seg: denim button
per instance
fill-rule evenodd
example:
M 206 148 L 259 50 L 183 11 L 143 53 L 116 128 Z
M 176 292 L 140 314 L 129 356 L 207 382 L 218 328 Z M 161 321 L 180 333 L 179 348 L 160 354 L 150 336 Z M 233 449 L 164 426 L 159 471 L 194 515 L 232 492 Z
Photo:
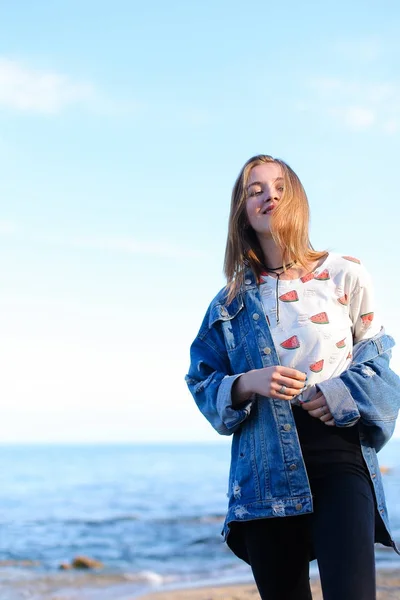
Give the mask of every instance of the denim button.
M 271 348 L 267 347 L 265 347 L 263 351 L 265 353 L 263 354 L 269 355 L 271 352 Z
M 295 508 L 298 512 L 299 511 L 302 509 L 302 505 L 303 504 L 300 503 L 296 504 Z
M 258 320 L 260 317 L 258 313 L 254 313 L 253 315 L 253 319 L 256 320 Z
M 293 471 L 297 469 L 297 465 L 295 464 L 291 464 L 289 468 L 290 468 L 291 471 Z
M 290 431 L 292 428 L 293 427 L 289 424 L 285 424 L 283 427 L 285 431 Z

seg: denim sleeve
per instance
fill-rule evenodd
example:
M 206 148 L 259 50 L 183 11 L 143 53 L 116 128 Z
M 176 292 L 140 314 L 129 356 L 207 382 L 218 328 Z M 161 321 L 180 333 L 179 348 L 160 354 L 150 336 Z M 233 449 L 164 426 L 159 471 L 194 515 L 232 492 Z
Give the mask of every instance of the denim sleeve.
M 229 358 L 222 344 L 205 336 L 198 336 L 191 346 L 191 361 L 189 371 L 185 379 L 191 393 L 199 409 L 218 433 L 222 435 L 231 435 L 237 430 L 250 413 L 252 401 L 245 402 L 234 408 L 232 404 L 232 386 L 241 373 L 231 373 Z
M 359 421 L 373 446 L 378 452 L 388 440 L 393 433 L 400 405 L 400 381 L 398 376 L 390 369 L 389 365 L 391 352 L 387 351 L 366 362 L 352 365 L 338 377 L 327 380 L 318 384 L 317 388 L 324 394 L 331 413 L 334 418 L 336 426 L 341 427 L 353 426 Z

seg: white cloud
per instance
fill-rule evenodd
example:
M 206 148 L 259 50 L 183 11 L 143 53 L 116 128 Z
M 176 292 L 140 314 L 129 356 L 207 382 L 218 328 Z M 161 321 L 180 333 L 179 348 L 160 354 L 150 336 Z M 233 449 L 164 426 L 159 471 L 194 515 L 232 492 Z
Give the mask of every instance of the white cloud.
M 0 220 L 0 235 L 12 235 L 18 232 L 18 227 L 14 222 L 6 220 Z
M 379 82 L 375 83 L 369 82 L 353 81 L 332 77 L 321 77 L 312 80 L 311 87 L 315 94 L 318 101 L 319 110 L 340 122 L 345 128 L 358 131 L 375 130 L 391 135 L 398 133 L 400 120 L 400 85 L 396 82 Z
M 205 253 L 172 242 L 168 240 L 156 239 L 143 240 L 130 236 L 86 235 L 78 236 L 57 234 L 47 235 L 49 234 L 36 233 L 30 237 L 35 242 L 83 249 L 116 252 L 141 256 L 149 256 L 176 259 L 205 257 Z
M 351 106 L 341 109 L 332 109 L 331 114 L 341 119 L 349 129 L 361 131 L 362 130 L 368 129 L 376 122 L 376 115 L 374 111 L 370 109 L 358 106 Z
M 374 35 L 373 35 L 360 38 L 346 39 L 339 40 L 334 46 L 334 50 L 340 55 L 344 57 L 347 60 L 354 60 L 358 62 L 371 62 L 376 60 L 382 56 L 387 49 L 387 42 Z
M 38 231 L 36 232 L 10 221 L 0 219 L 0 235 L 17 235 L 23 233 L 25 239 L 35 243 L 76 248 L 114 252 L 143 256 L 177 259 L 188 258 L 202 258 L 207 257 L 207 253 L 203 251 L 198 251 L 170 241 L 165 239 L 151 239 L 145 240 L 129 236 L 101 235 L 82 235 L 78 236 L 61 234 L 56 233 L 48 234 Z
M 80 237 L 74 237 L 66 239 L 67 244 L 77 247 L 82 248 L 105 250 L 121 252 L 138 255 L 159 256 L 166 258 L 199 257 L 203 255 L 203 253 L 183 248 L 183 247 L 165 240 L 150 240 L 146 241 L 127 236 L 84 236 Z
M 396 119 L 394 118 L 386 121 L 383 126 L 384 131 L 389 134 L 394 134 L 400 131 L 400 118 Z
M 165 258 L 173 258 L 178 259 L 184 257 L 189 257 L 193 258 L 203 256 L 203 252 L 197 252 L 191 249 L 190 250 L 167 240 L 141 240 L 133 237 L 125 236 L 83 236 L 81 237 L 73 237 L 66 240 L 67 244 L 79 248 L 86 248 L 96 250 L 108 250 L 112 252 L 124 252 L 128 254 L 135 254 L 143 256 L 159 256 Z
M 26 112 L 37 112 L 45 114 L 51 114 L 58 113 L 69 105 L 82 102 L 87 103 L 95 96 L 92 84 L 75 82 L 64 75 L 55 72 L 34 70 L 12 60 L 0 57 L 0 107 Z

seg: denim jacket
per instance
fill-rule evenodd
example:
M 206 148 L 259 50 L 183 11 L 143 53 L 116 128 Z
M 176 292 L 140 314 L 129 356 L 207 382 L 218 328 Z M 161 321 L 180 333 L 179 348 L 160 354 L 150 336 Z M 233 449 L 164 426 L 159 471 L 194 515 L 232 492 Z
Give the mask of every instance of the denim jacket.
M 226 540 L 229 533 L 229 524 L 234 521 L 305 514 L 313 512 L 313 501 L 290 402 L 255 395 L 248 402 L 232 407 L 231 391 L 234 382 L 243 372 L 279 364 L 279 360 L 264 313 L 262 302 L 254 276 L 251 271 L 246 274 L 244 287 L 230 304 L 226 304 L 226 289 L 221 290 L 210 304 L 198 334 L 191 347 L 191 362 L 186 381 L 199 409 L 220 435 L 233 435 L 229 479 L 229 504 L 223 531 Z M 384 525 L 383 543 L 396 547 L 391 537 L 381 475 L 376 454 L 392 436 L 400 404 L 400 378 L 388 367 L 394 340 L 382 330 L 378 335 L 355 345 L 351 366 L 339 376 L 319 383 L 317 387 L 323 392 L 337 427 L 348 427 L 359 423 L 361 449 L 372 481 L 378 510 Z

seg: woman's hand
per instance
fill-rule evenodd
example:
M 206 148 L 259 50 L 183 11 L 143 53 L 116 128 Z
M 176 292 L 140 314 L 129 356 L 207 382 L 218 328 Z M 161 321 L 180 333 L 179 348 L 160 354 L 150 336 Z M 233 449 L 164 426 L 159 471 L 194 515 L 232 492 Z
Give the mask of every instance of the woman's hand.
M 279 365 L 279 366 L 266 367 L 259 369 L 253 370 L 243 374 L 235 381 L 232 392 L 232 397 L 233 405 L 249 400 L 253 393 L 272 398 L 290 401 L 303 391 L 306 378 L 305 373 L 297 370 Z
M 335 422 L 333 417 L 328 406 L 325 398 L 322 392 L 318 392 L 311 400 L 306 402 L 302 403 L 302 408 L 308 412 L 311 416 L 320 420 L 326 425 L 330 426 L 334 426 Z

